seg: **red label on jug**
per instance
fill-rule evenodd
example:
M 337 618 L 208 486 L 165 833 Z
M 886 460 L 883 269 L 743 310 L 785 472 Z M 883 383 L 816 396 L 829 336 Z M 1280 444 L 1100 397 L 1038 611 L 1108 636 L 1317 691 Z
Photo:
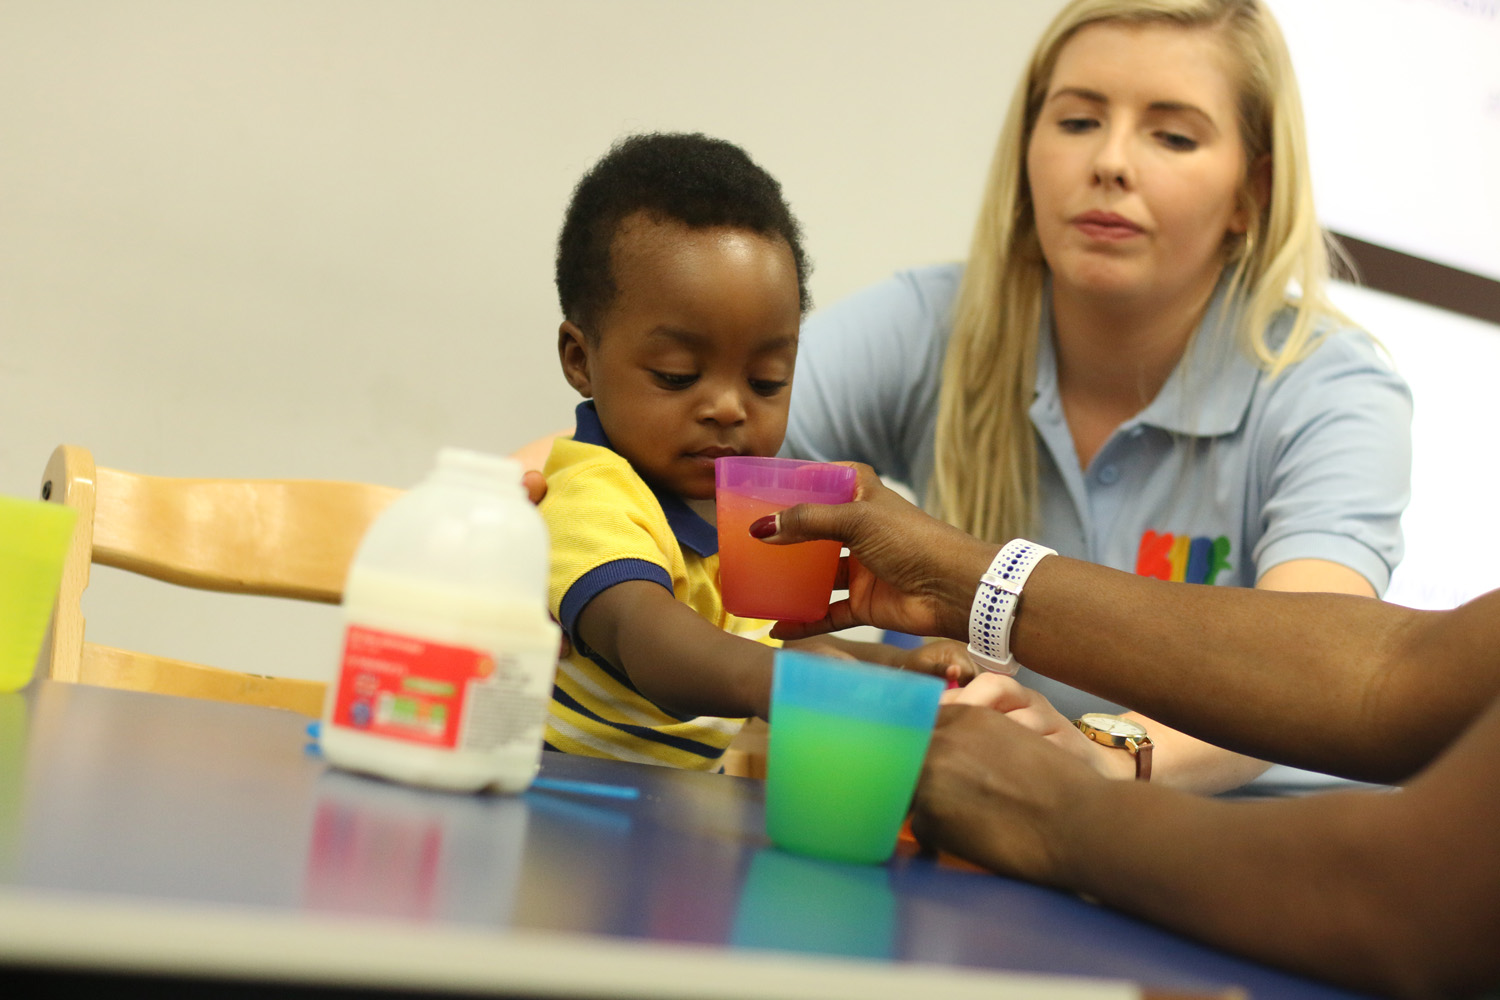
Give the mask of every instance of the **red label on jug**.
M 487 679 L 494 671 L 494 659 L 484 651 L 446 645 L 358 626 L 348 628 L 332 722 L 336 724 L 373 735 L 452 750 L 457 744 L 470 681 Z

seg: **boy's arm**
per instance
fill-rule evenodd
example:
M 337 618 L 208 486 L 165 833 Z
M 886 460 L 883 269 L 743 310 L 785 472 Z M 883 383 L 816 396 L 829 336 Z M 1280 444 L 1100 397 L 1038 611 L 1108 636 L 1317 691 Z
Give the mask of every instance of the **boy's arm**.
M 774 648 L 718 629 L 654 581 L 626 581 L 607 588 L 591 600 L 578 615 L 573 631 L 592 652 L 623 671 L 645 696 L 673 712 L 731 718 L 768 717 Z

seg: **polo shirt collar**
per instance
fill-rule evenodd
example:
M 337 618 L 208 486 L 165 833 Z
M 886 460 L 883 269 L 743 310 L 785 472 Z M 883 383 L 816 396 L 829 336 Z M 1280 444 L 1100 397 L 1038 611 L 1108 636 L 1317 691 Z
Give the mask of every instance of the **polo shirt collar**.
M 678 542 L 701 557 L 716 555 L 718 549 L 716 528 L 701 517 L 677 494 L 659 488 L 641 477 L 660 504 L 667 522 Z M 575 411 L 576 426 L 574 440 L 616 451 L 602 428 L 593 400 L 585 400 L 578 405 Z
M 1241 348 L 1233 315 L 1224 318 L 1227 276 L 1220 281 L 1213 298 L 1184 355 L 1156 397 L 1148 406 L 1119 429 L 1127 430 L 1141 424 L 1188 436 L 1211 437 L 1231 434 L 1242 425 L 1262 369 Z M 1036 366 L 1036 394 L 1039 400 L 1058 400 L 1056 357 L 1049 286 L 1043 300 Z

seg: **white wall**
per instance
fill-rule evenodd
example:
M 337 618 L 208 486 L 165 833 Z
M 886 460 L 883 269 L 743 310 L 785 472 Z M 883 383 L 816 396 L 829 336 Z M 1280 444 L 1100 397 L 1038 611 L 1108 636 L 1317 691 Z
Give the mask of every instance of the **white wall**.
M 568 422 L 574 400 L 556 370 L 551 255 L 563 207 L 574 180 L 619 134 L 646 129 L 703 130 L 739 142 L 781 180 L 807 231 L 816 300 L 828 302 L 901 266 L 962 256 L 994 134 L 1025 53 L 1061 0 L 629 0 L 118 0 L 0 0 L 0 492 L 32 496 L 51 448 L 63 441 L 90 446 L 101 463 L 167 475 L 348 478 L 409 486 L 444 443 L 504 452 Z M 332 663 L 337 609 L 182 592 L 98 569 L 85 604 L 92 639 L 246 670 L 317 677 Z M 1362 319 L 1379 332 L 1384 314 L 1424 337 L 1417 349 L 1441 358 L 1452 318 L 1364 295 Z M 1460 322 L 1463 343 L 1500 336 L 1494 328 Z
M 1307 111 L 1307 122 L 1320 214 L 1326 225 L 1349 236 L 1500 280 L 1500 104 L 1500 0 L 1270 0 L 1291 51 Z M 1406 183 L 1393 190 L 1392 178 L 1426 178 L 1433 183 Z
M 1393 576 L 1385 599 L 1412 607 L 1435 609 L 1453 607 L 1500 585 L 1500 535 L 1494 528 L 1495 511 L 1500 507 L 1500 467 L 1493 459 L 1496 435 L 1500 428 L 1500 396 L 1495 389 L 1500 376 L 1500 327 L 1364 288 L 1338 285 L 1333 292 L 1338 305 L 1377 335 L 1410 385 L 1414 396 L 1412 499 L 1402 520 L 1407 554 Z
M 101 463 L 166 475 L 348 478 L 409 486 L 444 443 L 504 452 L 570 421 L 574 398 L 557 371 L 550 257 L 572 183 L 621 134 L 646 129 L 703 130 L 738 142 L 781 180 L 806 229 L 816 299 L 827 302 L 900 266 L 962 256 L 992 140 L 1021 61 L 1058 0 L 716 0 L 255 0 L 0 0 L 0 492 L 33 496 L 50 450 L 63 441 L 88 445 Z M 97 569 L 84 606 L 92 639 L 241 669 L 316 677 L 327 671 L 337 610 L 172 591 Z

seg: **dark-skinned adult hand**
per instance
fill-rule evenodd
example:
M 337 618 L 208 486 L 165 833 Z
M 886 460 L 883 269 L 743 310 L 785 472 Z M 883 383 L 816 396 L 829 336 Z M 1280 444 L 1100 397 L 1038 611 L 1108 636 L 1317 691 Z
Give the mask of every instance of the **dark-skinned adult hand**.
M 1089 790 L 1110 783 L 1082 760 L 1056 747 L 1001 712 L 973 705 L 950 704 L 942 706 L 914 796 L 911 818 L 911 831 L 924 848 L 948 852 L 999 873 L 1047 884 L 1067 884 L 1067 860 L 1058 849 L 1064 839 L 1054 833 L 1066 829 L 1088 801 Z
M 851 555 L 842 561 L 835 589 L 848 589 L 848 598 L 831 604 L 824 619 L 807 623 L 779 622 L 772 634 L 781 639 L 797 639 L 866 624 L 921 635 L 967 639 L 967 613 L 977 582 L 999 548 L 929 516 L 883 484 L 869 466 L 842 462 L 854 466 L 858 475 L 853 501 L 838 505 L 798 505 L 758 521 L 750 532 L 769 544 L 788 544 L 817 539 L 835 539 L 849 547 Z

